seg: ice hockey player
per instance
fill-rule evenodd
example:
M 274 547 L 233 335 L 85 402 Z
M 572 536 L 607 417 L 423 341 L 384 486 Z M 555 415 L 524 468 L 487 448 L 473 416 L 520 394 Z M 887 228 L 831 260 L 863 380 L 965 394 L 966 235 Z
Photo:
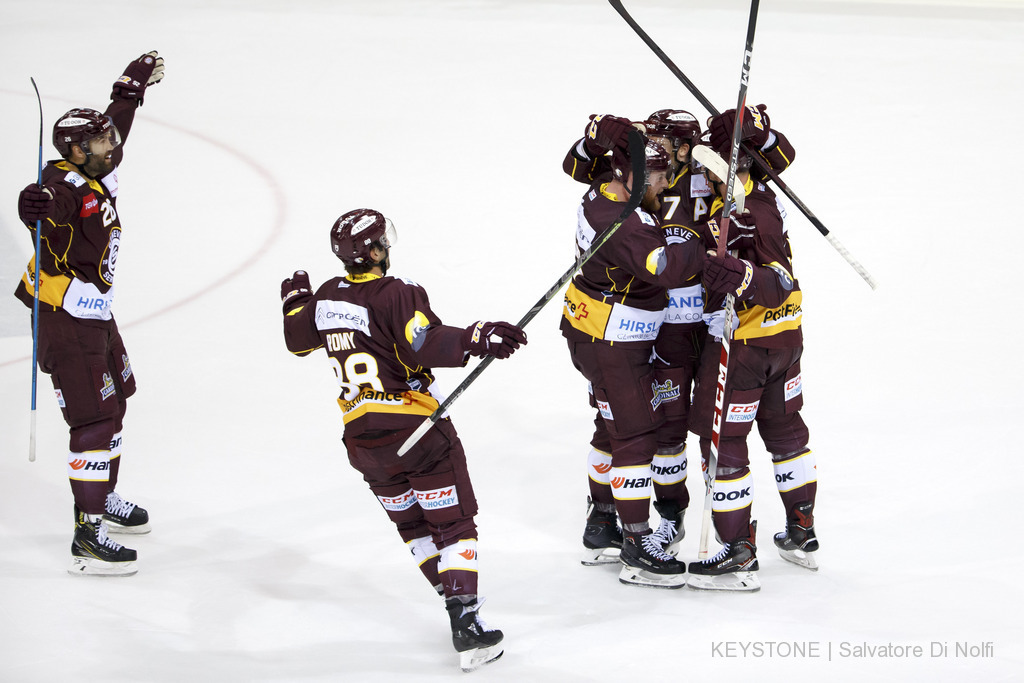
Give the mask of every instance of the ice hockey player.
M 670 289 L 665 322 L 656 341 L 652 363 L 665 414 L 665 423 L 658 431 L 658 450 L 652 466 L 656 499 L 655 506 L 662 518 L 656 533 L 664 538 L 666 552 L 675 556 L 685 533 L 684 516 L 690 499 L 686 484 L 687 471 L 686 436 L 691 392 L 707 331 L 703 318 L 703 290 L 698 277 L 679 287 Z M 666 148 L 673 163 L 674 176 L 661 198 L 660 220 L 669 244 L 700 238 L 714 196 L 704 174 L 693 169 L 691 151 L 700 139 L 701 129 L 695 117 L 684 109 L 660 109 L 643 121 L 649 137 Z M 770 129 L 764 105 L 759 105 L 745 120 L 748 145 L 754 146 L 767 164 L 778 173 L 786 169 L 796 153 L 784 135 Z M 731 110 L 711 119 L 713 139 L 730 143 L 735 112 Z
M 785 558 L 811 568 L 816 567 L 811 553 L 818 548 L 812 523 L 816 478 L 813 456 L 807 446 L 809 433 L 799 413 L 803 403 L 800 360 L 802 354 L 801 291 L 793 272 L 790 246 L 784 223 L 785 212 L 772 191 L 751 176 L 752 157 L 742 152 L 738 162 L 738 179 L 746 194 L 744 215 L 733 214 L 722 205 L 726 190 L 723 178 L 707 167 L 703 170 L 717 197 L 705 232 L 706 246 L 712 251 L 721 238 L 737 256 L 708 256 L 702 278 L 712 319 L 694 394 L 689 429 L 699 436 L 703 459 L 709 457 L 721 338 L 725 333 L 720 314 L 726 292 L 736 296 L 737 326 L 732 336 L 728 381 L 725 389 L 716 475 L 713 490 L 713 520 L 723 547 L 713 558 L 689 564 L 689 586 L 699 589 L 752 591 L 760 588 L 755 536 L 756 523 L 751 520 L 752 488 L 746 439 L 754 422 L 767 449 L 772 455 L 776 478 L 788 515 L 787 529 L 774 539 Z M 723 166 L 730 153 L 730 142 L 717 149 Z
M 597 410 L 588 466 L 591 506 L 584 535 L 585 564 L 601 562 L 607 550 L 620 544 L 621 582 L 676 589 L 685 583 L 685 567 L 665 552 L 660 539 L 649 526 L 653 458 L 657 449 L 656 432 L 664 420 L 650 362 L 651 349 L 665 316 L 667 289 L 700 274 L 704 249 L 697 241 L 669 246 L 655 216 L 659 206 L 658 195 L 667 187 L 670 165 L 667 152 L 659 145 L 648 141 L 645 151 L 649 185 L 642 204 L 582 268 L 567 289 L 561 326 L 574 365 L 589 382 L 591 406 Z M 584 196 L 578 213 L 577 250 L 587 250 L 595 237 L 617 219 L 634 186 L 628 158 L 619 141 L 613 139 L 612 178 L 606 183 L 597 182 Z M 616 526 L 616 514 L 623 525 L 621 533 Z
M 122 456 L 122 427 L 127 401 L 136 391 L 136 379 L 112 312 L 115 273 L 122 229 L 117 209 L 118 168 L 137 107 L 141 106 L 148 87 L 160 82 L 164 73 L 163 60 L 154 50 L 131 62 L 113 85 L 110 104 L 103 113 L 87 108 L 75 108 L 62 115 L 53 127 L 52 142 L 63 158 L 48 162 L 42 170 L 42 184 L 30 184 L 19 194 L 19 216 L 34 236 L 38 221 L 42 227 L 39 272 L 38 366 L 49 375 L 70 434 L 68 471 L 74 502 L 75 525 L 70 573 L 127 576 L 136 573 L 137 552 L 112 540 L 107 533 L 141 534 L 150 532 L 148 511 L 126 500 L 115 491 Z M 31 310 L 36 293 L 34 257 L 14 293 Z
M 464 329 L 443 325 L 431 309 L 426 292 L 416 283 L 387 275 L 396 235 L 392 222 L 376 210 L 360 209 L 344 213 L 331 228 L 330 239 L 334 253 L 343 262 L 347 275 L 330 279 L 313 292 L 307 273 L 298 270 L 281 284 L 286 348 L 301 357 L 323 347 L 340 384 L 345 443 L 350 464 L 359 471 L 408 546 L 423 575 L 444 599 L 450 619 L 453 642 L 463 671 L 471 671 L 502 656 L 502 631 L 488 628 L 479 615 L 477 533 L 474 518 L 478 509 L 462 445 L 449 417 L 441 418 L 410 451 L 400 458 L 396 452 L 410 434 L 440 406 L 433 390 L 432 367 L 461 367 L 471 355 L 505 359 L 528 340 L 520 328 L 505 322 L 477 322 Z

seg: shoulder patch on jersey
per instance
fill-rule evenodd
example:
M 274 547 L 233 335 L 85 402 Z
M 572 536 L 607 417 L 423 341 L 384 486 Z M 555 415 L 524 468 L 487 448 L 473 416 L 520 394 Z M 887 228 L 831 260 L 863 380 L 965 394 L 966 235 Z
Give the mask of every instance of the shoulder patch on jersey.
M 407 341 L 414 351 L 418 351 L 425 340 L 426 329 L 430 324 L 425 314 L 417 310 L 411 319 L 406 323 L 405 330 L 405 336 Z
M 422 288 L 422 286 L 418 283 L 412 280 L 403 277 L 395 278 L 395 279 L 399 280 L 405 284 L 409 286 L 418 287 Z
M 657 275 L 664 271 L 667 261 L 664 247 L 659 247 L 648 254 L 646 261 L 646 269 L 652 274 Z
M 78 173 L 73 171 L 70 171 L 65 175 L 63 180 L 76 186 L 76 187 L 80 187 L 87 184 L 86 179 Z
M 641 221 L 646 224 L 655 227 L 656 223 L 653 217 L 643 209 L 638 207 L 636 210 L 636 212 Z
M 794 283 L 791 276 L 784 266 L 777 262 L 773 262 L 766 265 L 778 275 L 784 290 L 789 291 L 793 290 Z

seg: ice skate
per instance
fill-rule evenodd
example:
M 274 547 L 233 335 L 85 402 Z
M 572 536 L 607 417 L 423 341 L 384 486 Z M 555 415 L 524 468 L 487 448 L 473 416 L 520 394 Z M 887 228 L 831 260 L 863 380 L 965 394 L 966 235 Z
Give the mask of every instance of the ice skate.
M 497 629 L 490 629 L 479 616 L 478 612 L 483 603 L 483 599 L 478 599 L 476 595 L 465 595 L 447 598 L 445 602 L 451 623 L 453 644 L 460 657 L 460 666 L 463 672 L 471 672 L 482 666 L 495 661 L 503 655 L 503 648 L 500 644 L 503 639 L 503 632 Z
M 75 533 L 71 548 L 72 562 L 68 570 L 72 574 L 107 576 L 131 576 L 138 572 L 133 562 L 138 558 L 135 550 L 127 548 L 107 537 L 107 526 L 100 515 L 88 515 L 76 509 L 76 524 Z
M 756 573 L 759 569 L 754 541 L 754 532 L 755 524 L 751 524 L 750 538 L 736 540 L 725 544 L 717 554 L 711 558 L 689 564 L 690 577 L 688 583 L 689 587 L 698 590 L 743 591 L 752 592 L 760 590 L 761 585 Z
M 813 526 L 812 503 L 804 503 L 795 509 L 796 520 L 787 520 L 786 531 L 775 534 L 774 541 L 782 558 L 799 566 L 815 571 L 819 569 L 815 556 L 819 546 Z
M 682 587 L 686 581 L 685 575 L 686 567 L 663 550 L 660 537 L 651 532 L 641 536 L 631 534 L 625 539 L 620 556 L 622 567 L 619 576 L 619 582 L 626 584 L 659 588 L 674 589 Z
M 617 523 L 615 512 L 602 512 L 597 510 L 588 497 L 588 518 L 583 537 L 584 550 L 580 562 L 585 566 L 592 566 L 619 562 L 620 551 L 623 541 L 622 533 Z
M 135 504 L 123 499 L 120 495 L 112 491 L 107 496 L 105 503 L 105 513 L 102 517 L 107 524 L 109 533 L 132 534 L 148 534 L 151 530 L 148 512 Z
M 680 545 L 685 535 L 684 520 L 685 508 L 681 509 L 676 501 L 667 500 L 665 501 L 655 501 L 654 506 L 661 518 L 658 528 L 654 532 L 655 536 L 659 537 L 666 553 L 674 557 L 678 555 Z

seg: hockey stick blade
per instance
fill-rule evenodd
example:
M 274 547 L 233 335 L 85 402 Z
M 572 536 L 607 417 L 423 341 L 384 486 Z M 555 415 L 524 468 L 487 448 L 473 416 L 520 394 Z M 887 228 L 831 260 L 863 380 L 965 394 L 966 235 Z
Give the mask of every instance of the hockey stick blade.
M 729 174 L 729 164 L 711 148 L 705 145 L 696 145 L 692 151 L 692 157 L 699 163 L 706 167 L 719 178 L 726 179 Z M 734 212 L 738 214 L 744 212 L 745 194 L 742 187 L 737 188 L 737 180 L 734 176 L 731 191 L 736 208 Z
M 524 328 L 592 256 L 605 243 L 610 239 L 626 219 L 639 207 L 647 188 L 646 157 L 645 150 L 646 138 L 639 130 L 630 130 L 628 143 L 633 177 L 633 189 L 620 215 L 610 226 L 594 239 L 589 248 L 581 254 L 576 261 L 534 305 L 518 323 L 517 327 Z M 476 379 L 493 360 L 494 356 L 485 356 L 470 374 L 426 420 L 418 426 L 398 450 L 398 456 L 404 456 L 445 413 L 448 408 Z M 636 180 L 642 178 L 642 183 Z
M 711 115 L 716 117 L 720 112 L 644 30 L 626 10 L 621 0 L 609 0 L 610 4 L 640 38 Z M 755 165 L 785 194 L 816 229 L 827 239 L 831 232 L 823 223 L 797 195 L 757 153 L 744 144 L 743 148 L 752 158 Z M 877 282 L 859 262 L 845 249 L 839 249 L 834 239 L 828 241 L 836 248 L 840 255 L 872 289 L 877 289 Z

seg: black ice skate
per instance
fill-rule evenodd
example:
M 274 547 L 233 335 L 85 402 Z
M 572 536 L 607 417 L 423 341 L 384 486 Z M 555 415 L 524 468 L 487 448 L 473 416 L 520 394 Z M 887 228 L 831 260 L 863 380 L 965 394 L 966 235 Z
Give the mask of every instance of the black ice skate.
M 618 562 L 623 540 L 622 533 L 617 523 L 615 511 L 605 512 L 597 510 L 596 505 L 588 497 L 588 518 L 583 537 L 584 550 L 581 559 L 581 565 L 592 566 Z
M 105 503 L 105 513 L 102 517 L 107 524 L 110 533 L 133 534 L 145 534 L 151 531 L 148 512 L 135 504 L 125 500 L 112 490 L 107 496 Z
M 685 535 L 684 520 L 685 508 L 681 509 L 676 501 L 667 500 L 665 501 L 655 501 L 654 506 L 660 515 L 661 519 L 659 526 L 653 533 L 659 538 L 666 553 L 674 557 L 678 555 L 680 545 Z
M 503 653 L 503 648 L 500 644 L 504 638 L 501 630 L 488 628 L 479 616 L 478 612 L 483 603 L 483 599 L 478 599 L 476 595 L 464 595 L 447 598 L 445 602 L 451 623 L 453 645 L 460 654 L 460 664 L 462 671 L 469 672 L 499 659 Z
M 796 507 L 794 511 L 794 518 L 787 521 L 786 531 L 775 534 L 774 541 L 783 559 L 816 572 L 819 568 L 814 554 L 819 547 L 813 525 L 813 503 L 805 503 Z
M 754 541 L 756 522 L 751 524 L 749 538 L 739 539 L 725 543 L 721 549 L 714 557 L 689 564 L 690 577 L 688 583 L 690 588 L 701 590 L 743 591 L 752 592 L 760 590 L 761 585 L 756 573 L 759 569 Z
M 626 584 L 658 588 L 675 589 L 684 586 L 686 566 L 663 550 L 660 537 L 651 532 L 641 535 L 629 534 L 624 541 L 620 557 L 623 566 L 619 575 L 619 582 Z
M 136 551 L 125 547 L 108 538 L 106 524 L 99 515 L 88 515 L 79 511 L 76 506 L 76 528 L 71 548 L 72 562 L 68 570 L 71 574 L 79 574 L 105 576 L 131 576 L 138 572 L 134 565 L 137 555 Z

